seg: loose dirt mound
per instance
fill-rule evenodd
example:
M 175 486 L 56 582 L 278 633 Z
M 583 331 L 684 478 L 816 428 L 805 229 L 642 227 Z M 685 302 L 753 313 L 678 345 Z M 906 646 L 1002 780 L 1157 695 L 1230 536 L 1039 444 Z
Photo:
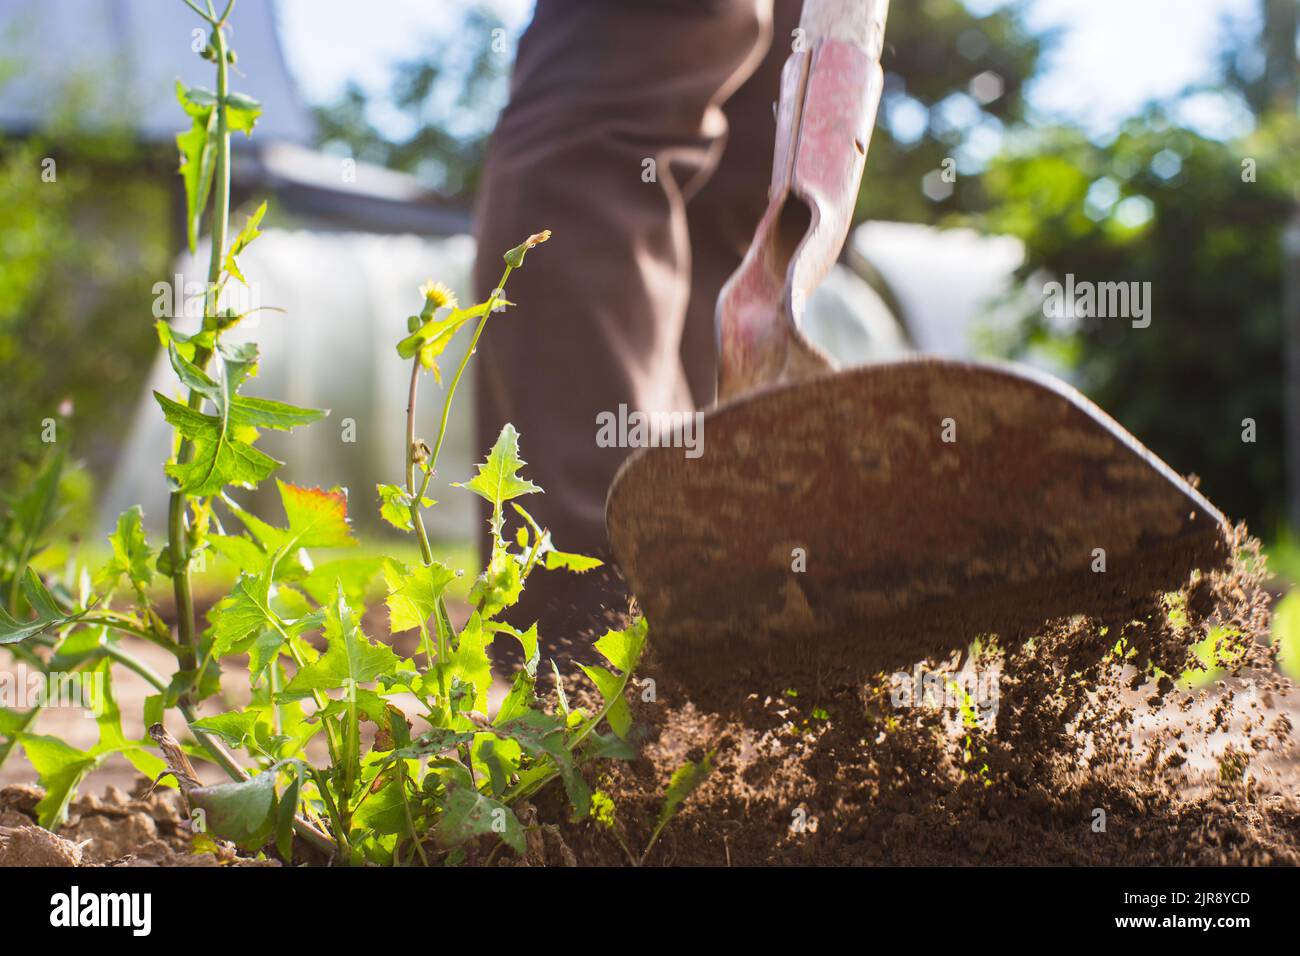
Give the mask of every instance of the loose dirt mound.
M 276 862 L 247 859 L 222 846 L 213 846 L 210 852 L 195 853 L 192 848 L 193 835 L 186 820 L 180 794 L 166 789 L 144 797 L 145 780 L 133 796 L 111 785 L 102 796 L 91 795 L 80 798 L 71 804 L 67 823 L 56 835 L 36 825 L 36 805 L 44 794 L 38 787 L 17 785 L 0 789 L 0 867 L 27 866 L 167 866 L 280 865 Z
M 1185 593 L 1157 603 L 1126 624 L 1066 621 L 1016 646 L 984 647 L 960 672 L 952 661 L 937 688 L 997 687 L 991 702 L 949 691 L 948 708 L 920 706 L 926 687 L 880 677 L 866 686 L 825 674 L 793 688 L 750 662 L 731 699 L 709 701 L 727 716 L 714 715 L 674 697 L 671 684 L 656 684 L 657 702 L 641 701 L 636 712 L 646 732 L 641 761 L 611 767 L 598 783 L 615 805 L 612 822 L 568 825 L 564 838 L 582 863 L 623 864 L 646 845 L 672 771 L 713 751 L 714 769 L 646 862 L 664 864 L 1300 864 L 1300 806 L 1291 722 L 1285 707 L 1286 682 L 1275 676 L 1273 654 L 1267 645 L 1268 603 L 1257 546 L 1238 531 L 1239 558 L 1223 573 L 1193 579 Z M 1213 634 L 1224 675 L 1199 692 L 1182 691 L 1170 677 L 1198 665 Z M 559 802 L 541 807 L 543 818 L 559 819 L 564 811 Z M 982 672 L 998 678 L 977 685 L 968 678 Z

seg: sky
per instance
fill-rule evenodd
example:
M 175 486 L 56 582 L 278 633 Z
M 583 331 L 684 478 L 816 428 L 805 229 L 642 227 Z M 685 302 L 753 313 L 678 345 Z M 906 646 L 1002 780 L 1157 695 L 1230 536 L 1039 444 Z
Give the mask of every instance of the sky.
M 1101 132 L 1151 99 L 1165 97 L 1209 77 L 1215 66 L 1214 55 L 1226 18 L 1254 24 L 1259 0 L 1028 0 L 1028 22 L 1031 29 L 1064 28 L 1059 45 L 1045 63 L 1042 76 L 1030 93 L 1030 106 L 1046 115 L 1074 120 Z M 502 15 L 514 35 L 527 24 L 533 0 L 327 0 L 278 0 L 287 59 L 309 101 L 322 103 L 335 97 L 350 79 L 373 91 L 385 92 L 391 64 L 418 54 L 425 36 L 457 28 L 457 11 L 474 2 L 490 5 Z M 1242 115 L 1214 96 L 1190 103 L 1185 120 L 1208 134 L 1225 136 L 1241 130 Z M 1006 0 L 965 0 L 977 13 L 1003 5 Z

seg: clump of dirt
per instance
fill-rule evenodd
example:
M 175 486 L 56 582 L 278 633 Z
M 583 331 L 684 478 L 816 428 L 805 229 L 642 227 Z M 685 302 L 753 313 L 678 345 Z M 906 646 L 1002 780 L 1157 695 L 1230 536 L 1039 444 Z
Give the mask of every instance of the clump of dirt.
M 36 825 L 36 805 L 44 795 L 39 787 L 20 785 L 0 789 L 0 867 L 27 866 L 53 866 L 200 867 L 225 865 L 248 866 L 280 865 L 277 861 L 257 860 L 241 856 L 229 848 L 209 841 L 204 852 L 194 852 L 194 834 L 189 826 L 179 792 L 161 789 L 148 794 L 148 782 L 143 780 L 132 795 L 110 785 L 102 796 L 89 794 L 74 801 L 69 808 L 67 823 L 55 834 Z
M 1232 564 L 1217 573 L 1193 576 L 1181 594 L 1161 598 L 1128 621 L 1062 620 L 1022 641 L 986 645 L 965 661 L 930 662 L 926 667 L 941 676 L 932 684 L 880 675 L 868 683 L 821 673 L 804 685 L 755 688 L 717 714 L 674 696 L 671 683 L 656 684 L 657 700 L 638 699 L 635 711 L 645 734 L 640 761 L 608 765 L 597 785 L 615 804 L 612 819 L 565 825 L 564 840 L 582 863 L 623 865 L 647 844 L 671 773 L 685 761 L 711 756 L 714 769 L 646 860 L 652 864 L 1300 864 L 1300 806 L 1290 717 L 1277 706 L 1290 685 L 1274 672 L 1274 651 L 1267 645 L 1269 603 L 1258 546 L 1240 527 L 1235 533 Z M 1177 675 L 1203 668 L 1206 656 L 1224 672 L 1198 692 L 1179 684 Z M 565 819 L 560 796 L 548 794 L 539 802 L 543 819 Z M 641 670 L 654 679 L 652 659 Z

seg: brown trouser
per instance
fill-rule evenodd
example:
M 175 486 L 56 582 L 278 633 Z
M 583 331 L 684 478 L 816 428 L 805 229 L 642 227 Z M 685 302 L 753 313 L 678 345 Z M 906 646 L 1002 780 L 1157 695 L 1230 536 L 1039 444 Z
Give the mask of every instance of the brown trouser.
M 713 402 L 716 375 L 715 302 L 721 286 L 739 263 L 766 204 L 775 129 L 773 107 L 801 0 L 538 0 L 532 23 L 520 41 L 510 96 L 490 145 L 476 218 L 479 255 L 475 270 L 477 293 L 485 297 L 500 279 L 503 252 L 544 227 L 555 234 L 509 279 L 508 298 L 519 305 L 488 326 L 478 356 L 477 445 L 485 453 L 507 420 L 519 429 L 527 474 L 546 490 L 525 504 L 565 550 L 604 550 L 604 501 L 609 484 L 629 449 L 597 447 L 597 415 L 626 407 L 647 412 L 690 411 Z

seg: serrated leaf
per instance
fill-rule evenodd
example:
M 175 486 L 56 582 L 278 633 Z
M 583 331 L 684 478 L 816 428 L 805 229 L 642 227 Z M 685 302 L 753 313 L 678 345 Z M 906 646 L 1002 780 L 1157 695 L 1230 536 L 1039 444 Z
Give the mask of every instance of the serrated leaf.
M 494 723 L 501 724 L 524 715 L 532 708 L 536 701 L 535 689 L 536 681 L 535 676 L 526 669 L 522 669 L 516 673 L 510 690 L 502 701 Z
M 494 505 L 491 521 L 494 537 L 500 540 L 503 521 L 502 503 L 523 495 L 541 492 L 541 488 L 532 482 L 519 476 L 519 471 L 526 463 L 519 455 L 519 434 L 512 424 L 507 423 L 502 429 L 486 461 L 478 466 L 478 473 L 468 482 L 455 484 L 479 495 Z
M 248 284 L 238 267 L 237 256 L 262 233 L 258 227 L 267 209 L 267 204 L 264 200 L 248 219 L 239 233 L 232 242 L 226 254 L 223 265 L 225 271 L 242 283 Z
M 359 542 L 352 536 L 347 516 L 347 497 L 345 492 L 337 488 L 326 490 L 302 487 L 282 482 L 277 482 L 289 524 L 288 535 L 294 547 L 331 547 L 354 546 Z
M 284 463 L 230 434 L 223 420 L 197 411 L 174 401 L 155 391 L 154 396 L 162 408 L 166 419 L 180 434 L 194 442 L 195 455 L 188 463 L 170 462 L 165 467 L 166 473 L 177 482 L 179 489 L 193 496 L 219 495 L 226 484 L 254 487 Z
M 434 832 L 438 844 L 448 850 L 481 835 L 494 834 L 498 836 L 518 853 L 523 854 L 525 850 L 524 829 L 512 810 L 500 802 L 473 789 L 454 784 L 448 784 L 439 820 Z
M 552 549 L 545 552 L 544 563 L 547 570 L 555 570 L 562 569 L 577 573 L 582 573 L 603 566 L 604 562 L 596 558 L 579 554 L 564 552 Z
M 406 531 L 414 530 L 410 509 L 414 499 L 403 487 L 390 484 L 378 484 L 376 487 L 381 500 L 380 514 L 383 519 L 395 528 Z M 431 507 L 437 502 L 426 497 L 422 497 L 419 504 L 423 508 Z
M 321 626 L 325 617 L 321 611 L 290 619 L 281 617 L 272 606 L 269 577 L 264 573 L 257 575 L 243 574 L 230 595 L 216 606 L 209 616 L 212 622 L 212 655 L 219 658 L 232 653 L 247 653 L 253 640 L 261 643 L 252 673 L 257 676 L 265 664 L 270 662 L 285 641 Z M 266 635 L 266 642 L 262 643 L 262 635 Z
M 623 630 L 609 630 L 595 642 L 595 648 L 615 667 L 626 675 L 631 674 L 637 666 L 644 648 L 648 625 L 645 619 L 641 618 Z
M 492 639 L 491 633 L 484 630 L 480 616 L 473 612 L 456 639 L 455 646 L 444 665 L 440 663 L 447 675 L 453 679 L 458 678 L 466 684 L 474 687 L 473 701 L 470 707 L 462 708 L 486 712 L 488 693 L 492 683 L 491 663 L 486 650 Z
M 102 592 L 111 592 L 124 575 L 141 594 L 153 581 L 153 569 L 154 553 L 148 546 L 143 525 L 142 509 L 137 505 L 120 514 L 115 531 L 108 538 L 112 551 L 112 557 L 98 573 L 95 580 L 95 587 Z
M 496 634 L 506 634 L 518 641 L 523 651 L 525 663 L 525 670 L 534 675 L 540 658 L 539 647 L 539 637 L 536 623 L 532 624 L 526 631 L 521 631 L 506 622 L 485 621 L 483 626 Z
M 520 564 L 501 547 L 493 547 L 493 553 L 488 566 L 475 581 L 469 596 L 470 603 L 478 607 L 484 618 L 491 618 L 500 611 L 515 604 L 518 600 L 523 588 Z
M 401 662 L 389 647 L 372 643 L 361 630 L 340 586 L 334 602 L 327 610 L 323 634 L 328 644 L 327 651 L 316 661 L 299 670 L 283 693 L 286 699 L 305 697 L 313 692 L 340 688 L 351 682 L 359 685 L 395 673 Z
M 436 612 L 438 600 L 457 576 L 451 569 L 437 562 L 427 566 L 418 565 L 413 568 L 392 559 L 384 561 L 384 573 L 389 592 L 387 603 L 389 611 L 391 634 L 415 628 L 425 633 L 426 623 Z
M 585 818 L 590 808 L 590 789 L 578 769 L 572 755 L 565 744 L 564 725 L 559 719 L 538 711 L 534 710 L 493 727 L 493 732 L 516 740 L 524 751 L 536 757 L 549 757 L 559 773 L 574 811 L 575 819 Z

